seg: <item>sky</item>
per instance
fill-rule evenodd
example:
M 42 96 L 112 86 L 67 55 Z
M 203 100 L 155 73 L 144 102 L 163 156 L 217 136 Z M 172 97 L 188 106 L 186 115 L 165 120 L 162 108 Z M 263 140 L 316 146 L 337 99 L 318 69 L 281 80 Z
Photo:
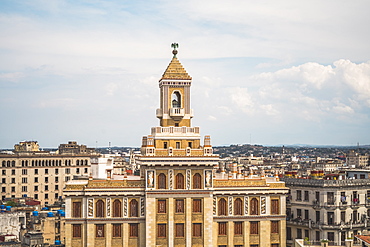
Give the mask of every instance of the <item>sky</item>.
M 36 0 L 0 0 L 0 148 L 13 148 L 14 144 L 26 140 L 38 141 L 41 148 L 51 148 L 72 140 L 93 147 L 120 146 L 139 147 L 143 136 L 150 134 L 150 128 L 160 124 L 154 113 L 159 106 L 159 91 L 158 82 L 172 58 L 171 43 L 179 43 L 177 57 L 192 78 L 191 104 L 195 114 L 191 125 L 201 127 L 201 135 L 211 135 L 213 146 L 236 144 L 283 145 L 296 144 L 325 145 L 345 145 L 370 144 L 370 21 L 370 1 L 366 0 L 304 0 L 219 1 L 215 0 L 162 1 Z

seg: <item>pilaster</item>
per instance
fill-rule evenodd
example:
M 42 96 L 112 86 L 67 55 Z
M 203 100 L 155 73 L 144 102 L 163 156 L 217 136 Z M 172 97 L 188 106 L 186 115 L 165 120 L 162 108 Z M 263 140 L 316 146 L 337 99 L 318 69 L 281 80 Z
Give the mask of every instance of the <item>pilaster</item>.
M 192 205 L 191 198 L 186 198 L 186 247 L 191 247 L 192 245 L 192 240 L 191 242 L 192 234 L 192 223 L 191 219 L 192 215 Z
M 209 210 L 213 208 L 213 201 L 212 197 L 209 196 L 204 198 L 204 209 L 203 207 L 204 213 L 204 217 L 203 221 L 204 229 L 204 245 L 212 247 L 213 245 L 213 237 L 212 226 L 211 222 L 213 222 L 213 210 Z
M 168 246 L 170 247 L 174 246 L 174 210 L 174 200 L 173 198 L 169 198 L 168 201 L 168 213 L 169 211 L 168 218 Z
M 155 247 L 156 243 L 156 212 L 155 208 L 156 208 L 155 202 L 155 198 L 149 198 L 147 196 L 146 201 L 146 234 L 146 246 L 149 247 Z

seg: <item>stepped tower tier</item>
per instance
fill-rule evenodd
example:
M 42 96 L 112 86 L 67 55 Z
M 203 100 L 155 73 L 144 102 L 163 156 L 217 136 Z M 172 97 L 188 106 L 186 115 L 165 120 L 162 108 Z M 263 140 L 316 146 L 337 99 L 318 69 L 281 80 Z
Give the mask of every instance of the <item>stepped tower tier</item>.
M 212 149 L 210 142 L 210 136 L 205 136 L 204 145 L 201 145 L 200 127 L 191 127 L 191 119 L 193 116 L 193 111 L 190 107 L 190 88 L 192 79 L 186 71 L 176 56 L 177 52 L 178 43 L 173 43 L 173 58 L 159 81 L 160 95 L 160 107 L 155 114 L 160 120 L 160 126 L 151 128 L 151 135 L 143 137 L 141 152 L 143 156 L 199 156 L 213 156 Z
M 176 56 L 177 52 L 176 48 L 177 46 L 173 44 L 174 49 L 173 52 L 174 55 L 170 63 L 164 73 L 162 77 L 159 81 L 160 95 L 160 107 L 157 111 L 156 114 L 160 121 L 160 126 L 165 127 L 173 126 L 176 127 L 184 127 L 182 126 L 190 127 L 191 125 L 190 121 L 193 116 L 193 111 L 190 107 L 190 88 L 192 79 L 186 71 Z

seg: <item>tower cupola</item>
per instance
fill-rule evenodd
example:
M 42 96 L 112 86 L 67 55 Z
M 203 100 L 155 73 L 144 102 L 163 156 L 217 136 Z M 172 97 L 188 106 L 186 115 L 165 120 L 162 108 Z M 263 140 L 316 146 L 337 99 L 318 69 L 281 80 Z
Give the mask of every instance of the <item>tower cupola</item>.
M 160 127 L 167 127 L 172 126 L 177 127 L 191 127 L 190 119 L 193 117 L 193 111 L 190 107 L 190 88 L 192 79 L 183 67 L 177 57 L 178 50 L 177 52 L 178 44 L 174 42 L 171 46 L 173 49 L 173 58 L 159 81 L 160 95 L 160 108 L 157 110 L 156 115 L 160 120 Z

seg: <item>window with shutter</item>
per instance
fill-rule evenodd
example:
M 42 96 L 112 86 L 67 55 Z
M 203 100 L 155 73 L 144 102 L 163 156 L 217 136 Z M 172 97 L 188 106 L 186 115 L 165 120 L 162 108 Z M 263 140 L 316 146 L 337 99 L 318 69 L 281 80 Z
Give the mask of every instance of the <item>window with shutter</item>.
M 223 198 L 221 198 L 218 203 L 218 215 L 223 216 L 225 216 L 227 211 L 227 203 L 225 199 Z

